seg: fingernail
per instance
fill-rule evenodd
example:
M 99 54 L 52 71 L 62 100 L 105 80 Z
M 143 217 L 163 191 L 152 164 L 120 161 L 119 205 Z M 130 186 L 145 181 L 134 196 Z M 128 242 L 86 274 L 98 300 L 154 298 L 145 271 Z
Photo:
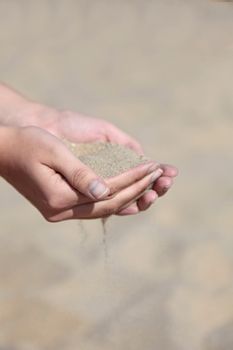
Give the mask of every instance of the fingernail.
M 103 197 L 109 193 L 109 188 L 104 185 L 103 183 L 98 180 L 94 180 L 91 184 L 89 188 L 89 192 L 95 199 L 99 199 Z
M 147 174 L 149 174 L 153 172 L 157 169 L 159 168 L 160 164 L 156 163 L 158 164 L 154 163 L 150 163 L 150 164 L 145 165 L 145 168 L 147 168 Z
M 155 171 L 154 172 L 151 177 L 151 183 L 152 183 L 156 180 L 162 175 L 163 171 L 162 169 L 158 169 Z

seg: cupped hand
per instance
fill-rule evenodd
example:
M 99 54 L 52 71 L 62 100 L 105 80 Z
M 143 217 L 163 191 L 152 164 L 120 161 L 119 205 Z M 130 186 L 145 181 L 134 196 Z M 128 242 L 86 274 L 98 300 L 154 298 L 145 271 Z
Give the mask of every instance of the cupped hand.
M 161 175 L 161 170 L 157 164 L 150 162 L 143 164 L 136 168 L 115 178 L 105 181 L 96 176 L 94 172 L 77 159 L 59 139 L 47 132 L 37 127 L 32 127 L 14 128 L 4 127 L 0 129 L 0 174 L 37 208 L 48 221 L 55 222 L 70 219 L 79 219 L 83 218 L 88 219 L 99 218 L 118 213 L 119 211 L 141 194 Z
M 65 138 L 71 141 L 79 143 L 92 142 L 99 141 L 117 143 L 131 148 L 139 154 L 143 154 L 143 150 L 140 144 L 135 139 L 119 129 L 112 124 L 104 120 L 90 117 L 71 111 L 58 111 L 54 109 L 42 108 L 40 122 L 40 127 L 44 128 L 61 138 Z M 174 166 L 166 164 L 160 164 L 163 171 L 161 176 L 154 184 L 151 190 L 142 195 L 134 204 L 131 204 L 116 214 L 121 215 L 129 215 L 136 214 L 149 208 L 155 201 L 159 197 L 163 196 L 170 189 L 173 184 L 174 178 L 178 175 L 178 170 Z

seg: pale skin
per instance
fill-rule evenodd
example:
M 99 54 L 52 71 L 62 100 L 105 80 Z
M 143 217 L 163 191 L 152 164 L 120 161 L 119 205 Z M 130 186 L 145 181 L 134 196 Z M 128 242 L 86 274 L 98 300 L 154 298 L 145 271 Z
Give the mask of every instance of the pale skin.
M 72 111 L 61 111 L 30 101 L 4 85 L 0 85 L 0 174 L 37 208 L 48 221 L 55 222 L 71 219 L 91 219 L 105 217 L 112 215 L 132 215 L 148 209 L 155 200 L 166 193 L 173 184 L 173 179 L 177 174 L 177 169 L 172 166 L 150 161 L 114 178 L 106 179 L 100 179 L 92 170 L 76 159 L 60 139 L 67 139 L 74 142 L 83 142 L 104 141 L 122 144 L 132 148 L 139 153 L 143 152 L 139 143 L 131 137 L 113 125 L 101 119 L 87 117 Z M 144 193 L 148 186 L 152 186 L 151 190 Z

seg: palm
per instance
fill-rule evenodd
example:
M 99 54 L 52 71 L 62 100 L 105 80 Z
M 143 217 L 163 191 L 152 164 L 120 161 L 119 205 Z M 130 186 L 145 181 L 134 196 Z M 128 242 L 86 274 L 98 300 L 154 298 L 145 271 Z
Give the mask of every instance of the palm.
M 70 111 L 66 111 L 64 112 L 60 112 L 59 118 L 59 122 L 56 122 L 50 126 L 50 131 L 54 132 L 57 136 L 68 139 L 70 141 L 80 143 L 100 141 L 105 141 L 121 144 L 128 146 L 133 149 L 138 153 L 142 153 L 142 149 L 139 143 L 131 137 L 120 130 L 112 124 L 101 119 L 99 119 L 81 115 L 77 113 Z
M 108 132 L 107 127 L 104 122 L 98 120 L 90 117 L 86 117 L 70 112 L 63 112 L 60 127 L 61 125 L 60 131 L 63 137 L 75 142 L 81 142 L 104 141 L 108 141 Z

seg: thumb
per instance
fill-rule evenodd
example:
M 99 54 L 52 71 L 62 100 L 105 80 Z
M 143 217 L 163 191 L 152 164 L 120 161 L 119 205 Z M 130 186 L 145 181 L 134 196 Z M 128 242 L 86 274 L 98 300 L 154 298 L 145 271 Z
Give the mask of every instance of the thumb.
M 102 199 L 108 196 L 110 190 L 106 184 L 103 179 L 96 175 L 94 171 L 83 163 L 72 154 L 67 147 L 63 145 L 56 150 L 56 156 L 54 160 L 53 168 L 62 175 L 64 176 L 67 181 L 72 187 L 86 196 L 90 198 L 95 200 Z

